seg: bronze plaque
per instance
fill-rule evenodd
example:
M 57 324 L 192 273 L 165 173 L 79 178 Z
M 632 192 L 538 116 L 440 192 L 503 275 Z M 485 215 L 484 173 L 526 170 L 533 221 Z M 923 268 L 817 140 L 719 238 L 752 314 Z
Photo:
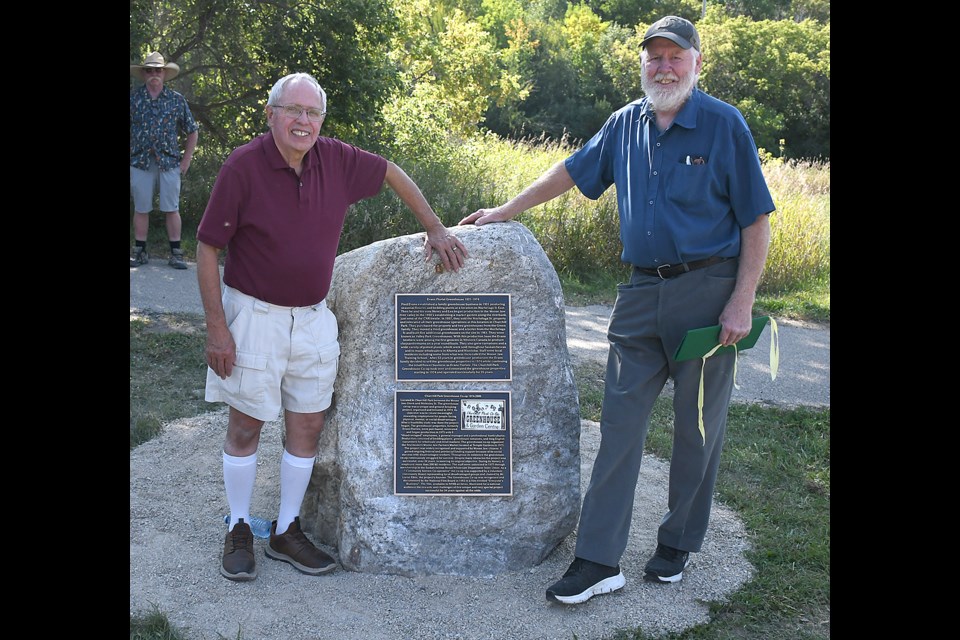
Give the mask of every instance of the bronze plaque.
M 510 320 L 510 294 L 396 294 L 396 381 L 510 381 L 512 374 Z
M 512 495 L 510 405 L 510 391 L 396 391 L 395 396 L 395 438 L 394 457 L 395 495 Z

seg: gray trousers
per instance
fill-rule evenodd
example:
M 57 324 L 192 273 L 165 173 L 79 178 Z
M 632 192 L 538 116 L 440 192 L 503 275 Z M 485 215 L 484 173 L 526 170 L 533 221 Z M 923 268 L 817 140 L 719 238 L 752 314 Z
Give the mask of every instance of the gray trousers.
M 666 280 L 633 271 L 630 283 L 618 285 L 618 293 L 608 326 L 609 351 L 600 426 L 601 441 L 581 510 L 575 556 L 610 566 L 618 565 L 627 543 L 638 476 L 653 405 L 670 375 L 674 381 L 674 436 L 670 467 L 667 511 L 658 530 L 658 542 L 689 552 L 700 551 L 708 523 L 733 384 L 734 353 L 708 357 L 704 369 L 703 421 L 706 436 L 705 445 L 698 428 L 698 394 L 702 359 L 675 362 L 673 356 L 684 334 L 690 329 L 719 324 L 719 316 L 734 289 L 738 260 L 734 259 Z

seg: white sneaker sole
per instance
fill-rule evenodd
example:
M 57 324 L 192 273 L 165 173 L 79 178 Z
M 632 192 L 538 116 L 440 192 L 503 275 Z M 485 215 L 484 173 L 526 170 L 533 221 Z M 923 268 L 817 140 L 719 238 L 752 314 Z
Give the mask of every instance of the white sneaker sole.
M 565 604 L 578 604 L 586 601 L 595 595 L 599 595 L 613 592 L 622 588 L 625 584 L 625 578 L 621 571 L 618 575 L 602 580 L 581 593 L 570 596 L 562 596 L 551 593 L 549 597 L 555 601 Z
M 682 572 L 672 576 L 661 576 L 651 573 L 645 573 L 644 580 L 648 582 L 665 583 L 674 583 L 682 580 Z
M 649 572 L 644 575 L 644 580 L 648 582 L 673 583 L 681 581 L 683 576 L 683 571 L 682 571 L 672 576 L 660 576 L 654 573 Z M 686 569 L 690 562 L 689 556 L 684 565 L 683 569 Z

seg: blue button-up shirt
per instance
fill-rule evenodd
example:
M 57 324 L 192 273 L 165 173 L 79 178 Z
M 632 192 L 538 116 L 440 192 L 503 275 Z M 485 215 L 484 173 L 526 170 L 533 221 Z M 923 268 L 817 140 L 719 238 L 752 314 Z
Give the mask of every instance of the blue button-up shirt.
M 152 99 L 144 84 L 130 93 L 130 165 L 139 169 L 148 170 L 151 157 L 155 160 L 161 170 L 168 170 L 179 166 L 181 159 L 181 152 L 178 143 L 178 132 L 188 134 L 198 130 L 198 126 L 183 95 L 164 86 L 156 99 Z
M 732 106 L 695 89 L 666 132 L 658 132 L 654 114 L 646 98 L 632 102 L 612 114 L 598 133 L 564 162 L 567 170 L 582 194 L 596 200 L 612 184 L 616 184 L 623 262 L 646 268 L 714 257 L 735 257 L 740 255 L 740 229 L 751 225 L 758 216 L 772 212 L 775 207 L 761 170 L 757 148 L 742 114 Z

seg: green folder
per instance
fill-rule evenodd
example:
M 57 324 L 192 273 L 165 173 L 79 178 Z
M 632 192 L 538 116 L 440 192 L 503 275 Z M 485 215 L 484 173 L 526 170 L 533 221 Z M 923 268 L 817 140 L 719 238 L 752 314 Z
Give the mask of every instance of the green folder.
M 701 358 L 719 344 L 720 324 L 688 331 L 678 347 L 674 357 L 677 362 L 696 358 Z M 761 316 L 753 319 L 751 332 L 734 345 L 718 348 L 715 354 L 736 350 L 741 351 L 753 347 L 756 343 L 769 320 L 769 316 Z

